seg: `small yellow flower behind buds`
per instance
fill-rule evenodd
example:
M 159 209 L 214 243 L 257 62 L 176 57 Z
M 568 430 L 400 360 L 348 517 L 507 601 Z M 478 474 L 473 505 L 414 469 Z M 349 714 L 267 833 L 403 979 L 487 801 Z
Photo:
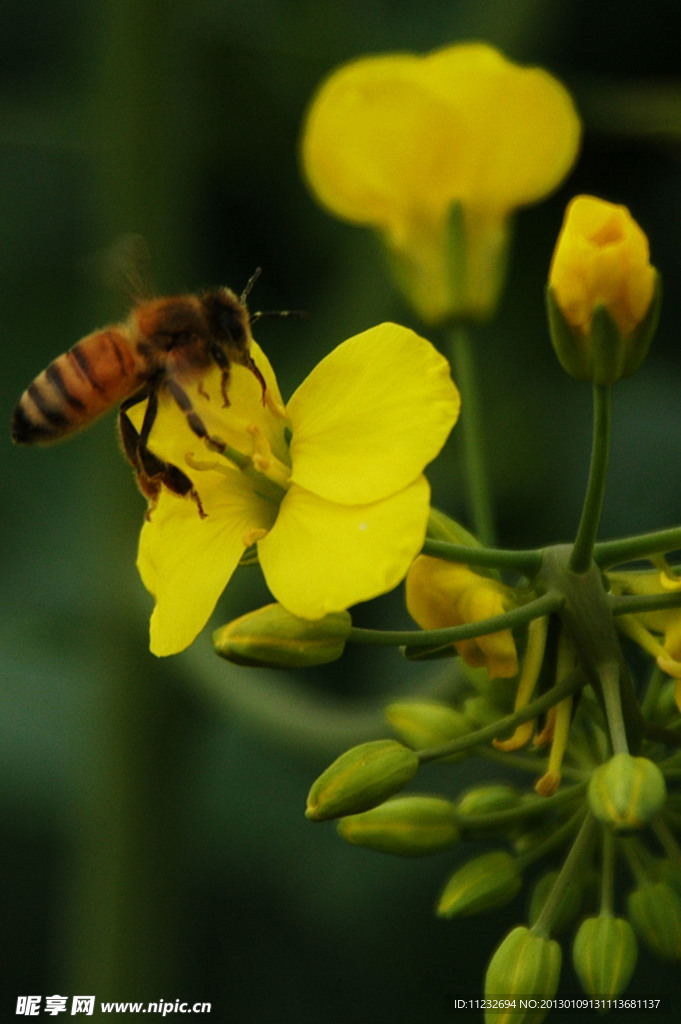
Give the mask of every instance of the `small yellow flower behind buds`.
M 481 855 L 464 864 L 451 875 L 443 890 L 436 908 L 437 914 L 442 917 L 468 916 L 504 905 L 512 900 L 522 887 L 522 877 L 515 859 L 507 851 L 494 851 Z
M 492 1000 L 496 997 L 515 998 L 516 1006 L 506 1010 L 485 1012 L 485 1021 L 500 1024 L 539 1024 L 549 1012 L 549 1008 L 541 1008 L 542 1001 L 551 999 L 557 991 L 562 961 L 561 948 L 556 941 L 537 934 L 525 926 L 517 926 L 504 939 L 495 952 L 488 967 L 485 983 L 485 997 Z M 535 1003 L 526 1009 L 518 1009 L 518 998 L 524 998 Z
M 293 615 L 276 602 L 241 617 L 218 629 L 212 636 L 216 653 L 230 661 L 242 665 L 281 668 L 297 668 L 325 664 L 336 660 L 341 656 L 352 625 L 351 617 L 347 611 L 329 614 L 318 620 L 306 620 Z
M 592 812 L 598 819 L 608 824 L 616 831 L 626 831 L 640 829 L 664 805 L 666 798 L 666 787 L 664 777 L 658 767 L 651 761 L 642 757 L 634 757 L 626 753 L 618 753 L 594 771 L 589 784 L 588 797 Z
M 447 799 L 423 795 L 409 795 L 391 799 L 377 807 L 360 814 L 346 816 L 340 820 L 337 826 L 338 833 L 350 843 L 382 852 L 409 857 L 423 856 L 439 852 L 452 846 L 459 840 L 455 806 Z
M 573 963 L 583 988 L 592 998 L 613 998 L 625 991 L 635 968 L 637 959 L 637 943 L 633 928 L 626 919 L 604 915 L 584 919 L 575 936 L 573 947 Z
M 634 373 L 645 359 L 658 320 L 660 300 L 659 276 L 650 263 L 647 237 L 626 208 L 591 196 L 577 196 L 568 205 L 550 268 L 547 301 L 552 342 L 561 365 L 573 377 L 606 385 Z
M 394 740 L 377 740 L 361 744 L 348 750 L 333 762 L 312 785 L 308 797 L 306 815 L 310 820 L 319 821 L 361 812 L 376 806 L 401 789 L 413 778 L 419 768 L 419 760 L 413 751 Z
M 512 589 L 492 578 L 480 575 L 464 565 L 422 555 L 417 558 L 410 568 L 406 583 L 406 602 L 410 614 L 422 629 L 435 629 L 477 622 L 503 613 L 514 606 L 514 594 Z M 505 629 L 492 634 L 455 643 L 455 647 L 466 663 L 473 667 L 486 666 L 490 677 L 513 677 L 518 671 L 517 654 L 511 630 Z
M 670 884 L 661 881 L 644 883 L 630 893 L 627 902 L 628 915 L 638 934 L 658 956 L 664 959 L 681 959 L 681 897 Z

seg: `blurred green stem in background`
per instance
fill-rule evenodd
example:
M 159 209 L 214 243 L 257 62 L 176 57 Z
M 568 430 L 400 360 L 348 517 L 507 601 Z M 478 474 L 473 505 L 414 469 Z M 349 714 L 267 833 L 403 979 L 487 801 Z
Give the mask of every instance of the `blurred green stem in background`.
M 173 835 L 168 782 L 182 750 L 182 717 L 177 706 L 181 694 L 165 684 L 151 666 L 141 679 L 132 653 L 128 662 L 120 635 L 122 624 L 108 621 L 99 624 L 106 671 L 92 673 L 97 712 L 94 733 L 83 753 L 84 785 L 78 815 L 70 934 L 65 945 L 65 970 L 74 991 L 92 991 L 104 997 L 150 998 L 178 980 L 170 951 L 177 948 L 177 937 L 169 934 L 168 922 L 173 920 L 173 901 L 168 872 Z M 187 140 L 179 137 L 178 83 L 186 37 L 178 33 L 177 5 L 167 0 L 124 0 L 99 5 L 90 12 L 91 101 L 84 148 L 92 160 L 86 179 L 91 185 L 91 251 L 111 246 L 127 234 L 140 234 L 148 243 L 160 281 L 175 281 L 181 272 L 178 265 L 187 252 L 183 170 L 189 158 Z M 116 533 L 116 502 L 93 493 L 93 505 L 110 510 L 99 528 Z M 109 298 L 102 294 L 85 300 L 104 307 Z
M 472 529 L 479 541 L 485 546 L 494 546 L 495 526 L 485 447 L 483 414 L 473 341 L 468 327 L 460 323 L 452 328 L 449 337 L 449 345 L 454 379 L 460 391 L 462 403 L 458 430 L 462 439 L 464 470 Z

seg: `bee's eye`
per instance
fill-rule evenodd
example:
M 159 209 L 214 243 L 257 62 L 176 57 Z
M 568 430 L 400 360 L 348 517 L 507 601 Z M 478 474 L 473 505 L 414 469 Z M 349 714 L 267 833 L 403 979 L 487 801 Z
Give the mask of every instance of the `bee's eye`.
M 224 335 L 230 340 L 237 342 L 241 341 L 245 334 L 242 319 L 238 311 L 228 307 L 222 307 L 218 313 L 217 322 L 219 335 Z

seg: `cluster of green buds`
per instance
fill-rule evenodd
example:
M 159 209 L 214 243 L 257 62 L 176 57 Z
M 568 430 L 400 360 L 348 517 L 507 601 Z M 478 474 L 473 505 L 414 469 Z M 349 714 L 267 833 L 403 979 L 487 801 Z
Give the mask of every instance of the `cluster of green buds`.
M 623 207 L 580 196 L 569 207 L 551 267 L 548 300 L 550 333 L 561 364 L 572 376 L 594 382 L 594 433 L 590 477 L 575 543 L 521 551 L 486 546 L 445 514 L 432 510 L 425 542 L 406 579 L 406 603 L 419 630 L 386 631 L 355 628 L 347 611 L 311 622 L 295 618 L 276 604 L 238 620 L 215 634 L 217 653 L 240 663 L 285 667 L 322 664 L 340 657 L 347 642 L 398 647 L 409 660 L 456 659 L 446 697 L 435 701 L 416 697 L 388 703 L 384 718 L 392 734 L 348 749 L 323 772 L 310 789 L 306 813 L 311 822 L 336 821 L 339 835 L 350 844 L 390 855 L 415 858 L 450 850 L 458 865 L 444 881 L 434 911 L 448 920 L 492 910 L 512 901 L 541 862 L 546 867 L 533 889 L 525 922 L 512 929 L 493 954 L 487 972 L 485 996 L 551 998 L 558 989 L 564 944 L 570 942 L 575 971 L 588 997 L 607 1000 L 624 993 L 635 969 L 639 941 L 660 958 L 681 960 L 681 795 L 674 789 L 681 772 L 681 584 L 672 555 L 681 548 L 679 527 L 613 541 L 597 542 L 609 447 L 611 384 L 637 369 L 646 354 L 658 315 L 660 285 L 648 258 L 647 239 Z M 445 793 L 431 791 L 427 768 L 434 763 L 453 765 L 478 756 L 533 777 L 533 792 L 503 781 Z M 628 652 L 633 642 L 650 658 L 646 678 L 637 680 L 629 667 Z M 468 860 L 462 852 L 468 841 L 488 846 Z M 507 1019 L 540 1021 L 544 1014 L 519 1015 L 516 1007 Z

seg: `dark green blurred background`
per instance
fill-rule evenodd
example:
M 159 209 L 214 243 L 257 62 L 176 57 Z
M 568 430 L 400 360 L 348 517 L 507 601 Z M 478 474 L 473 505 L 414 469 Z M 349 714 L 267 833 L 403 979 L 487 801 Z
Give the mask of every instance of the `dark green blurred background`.
M 681 520 L 681 290 L 681 6 L 674 0 L 231 0 L 61 0 L 4 0 L 0 36 L 0 246 L 4 367 L 0 380 L 5 421 L 24 386 L 48 361 L 93 328 L 126 313 L 125 300 L 102 284 L 101 254 L 121 233 L 141 232 L 149 242 L 160 292 L 224 283 L 239 291 L 257 265 L 264 270 L 251 301 L 254 309 L 305 308 L 306 321 L 264 321 L 257 330 L 287 396 L 320 357 L 345 337 L 390 317 L 419 328 L 395 295 L 368 234 L 331 220 L 313 204 L 298 176 L 296 149 L 301 116 L 314 85 L 335 63 L 370 50 L 427 49 L 460 39 L 481 38 L 498 45 L 514 60 L 547 66 L 572 89 L 586 124 L 583 154 L 567 185 L 548 202 L 519 214 L 509 284 L 497 321 L 480 334 L 480 359 L 501 543 L 524 546 L 569 539 L 578 519 L 590 438 L 590 394 L 558 370 L 544 328 L 542 289 L 565 202 L 579 191 L 627 204 L 650 237 L 653 260 L 666 280 L 660 331 L 643 371 L 616 387 L 612 465 L 602 536 L 672 525 Z M 208 630 L 185 655 L 159 662 L 147 652 L 148 599 L 133 567 L 144 504 L 118 451 L 112 415 L 72 442 L 45 452 L 3 448 L 3 569 L 0 596 L 0 782 L 2 873 L 3 1020 L 13 1018 L 18 994 L 94 994 L 100 999 L 211 1000 L 214 1019 L 235 1022 L 439 1021 L 446 995 L 476 994 L 493 945 L 525 912 L 525 895 L 501 914 L 452 924 L 434 919 L 432 903 L 459 853 L 422 862 L 398 862 L 341 844 L 331 826 L 312 826 L 302 816 L 308 785 L 329 760 L 350 744 L 381 734 L 380 695 L 406 694 L 436 682 L 443 667 L 409 666 L 396 655 L 351 651 L 330 670 L 297 677 L 236 669 L 212 656 Z M 256 571 L 243 571 L 220 604 L 215 625 L 259 605 L 267 596 Z M 430 473 L 437 504 L 463 517 L 455 441 Z M 675 971 L 643 957 L 630 991 L 637 994 L 681 993 Z M 407 625 L 399 592 L 357 611 L 361 625 Z M 456 793 L 478 768 L 432 769 L 433 787 Z M 562 990 L 579 991 L 568 964 Z

